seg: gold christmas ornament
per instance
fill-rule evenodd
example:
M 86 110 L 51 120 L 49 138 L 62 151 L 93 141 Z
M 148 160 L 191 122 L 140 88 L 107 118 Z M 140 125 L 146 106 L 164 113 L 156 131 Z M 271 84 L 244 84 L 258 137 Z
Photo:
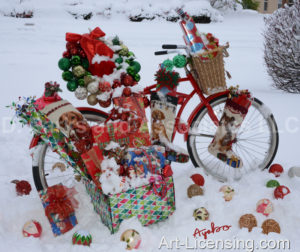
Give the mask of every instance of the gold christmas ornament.
M 80 78 L 84 76 L 85 74 L 85 69 L 81 66 L 76 66 L 74 67 L 73 67 L 72 71 L 75 77 Z
M 83 80 L 84 78 L 84 83 L 85 87 L 87 87 L 89 83 L 93 82 L 94 80 L 91 76 L 87 75 L 89 76 L 84 76 Z
M 269 219 L 265 220 L 262 224 L 262 229 L 264 234 L 269 234 L 271 232 L 280 233 L 281 231 L 279 224 L 273 219 Z
M 87 97 L 87 101 L 89 105 L 94 106 L 98 103 L 97 94 L 92 94 Z
M 257 221 L 254 215 L 252 214 L 244 214 L 246 215 L 242 215 L 239 220 L 239 227 L 242 228 L 247 228 L 250 233 L 254 227 L 257 227 Z
M 203 189 L 199 186 L 195 184 L 191 185 L 190 185 L 187 190 L 187 194 L 189 198 L 190 198 L 194 197 L 192 196 L 203 195 Z
M 121 234 L 120 240 L 127 243 L 126 249 L 128 250 L 137 249 L 140 245 L 141 241 L 141 237 L 139 233 L 135 230 L 133 229 L 129 229 L 125 231 Z

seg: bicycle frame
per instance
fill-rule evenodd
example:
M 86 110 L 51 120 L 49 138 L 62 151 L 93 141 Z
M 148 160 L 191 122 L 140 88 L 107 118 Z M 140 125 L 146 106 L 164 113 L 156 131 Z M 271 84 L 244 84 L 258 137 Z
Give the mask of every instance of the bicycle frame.
M 192 97 L 196 94 L 198 95 L 200 99 L 200 103 L 199 104 L 192 112 L 187 122 L 188 126 L 187 129 L 189 129 L 191 125 L 193 119 L 197 114 L 200 109 L 204 106 L 208 109 L 208 114 L 215 125 L 217 126 L 219 125 L 219 121 L 214 112 L 209 102 L 216 97 L 221 96 L 225 94 L 228 94 L 228 90 L 211 95 L 207 97 L 206 98 L 190 72 L 186 69 L 187 75 L 185 78 L 181 78 L 179 79 L 179 83 L 184 82 L 190 82 L 193 88 L 193 91 L 189 94 L 174 91 L 174 92 L 171 93 L 177 97 L 178 97 L 178 104 L 181 105 L 175 119 L 175 124 L 172 137 L 172 141 L 174 140 L 177 130 L 178 124 L 180 123 L 180 119 L 183 112 L 186 106 Z M 151 91 L 156 88 L 156 84 L 149 86 L 144 89 L 144 94 L 151 94 Z M 188 130 L 184 133 L 185 135 L 184 139 L 186 142 L 188 135 Z

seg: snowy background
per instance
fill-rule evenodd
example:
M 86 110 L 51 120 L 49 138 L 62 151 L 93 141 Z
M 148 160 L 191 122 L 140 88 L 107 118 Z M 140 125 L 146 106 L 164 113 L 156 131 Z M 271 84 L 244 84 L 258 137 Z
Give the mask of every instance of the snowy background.
M 162 43 L 183 44 L 179 24 L 157 19 L 138 23 L 129 22 L 126 16 L 115 13 L 109 17 L 96 16 L 90 20 L 75 19 L 63 9 L 72 7 L 66 5 L 58 9 L 59 1 L 49 1 L 41 3 L 26 0 L 29 9 L 33 6 L 36 11 L 33 19 L 19 19 L 3 16 L 17 6 L 18 1 L 1 1 L 0 2 L 0 70 L 1 74 L 0 111 L 1 122 L 0 127 L 0 203 L 0 251 L 123 251 L 126 244 L 119 241 L 121 233 L 128 228 L 135 228 L 143 236 L 140 251 L 159 251 L 158 247 L 163 236 L 168 240 L 178 238 L 183 241 L 187 237 L 192 241 L 195 228 L 209 228 L 212 220 L 216 225 L 232 225 L 230 231 L 209 235 L 208 239 L 253 239 L 257 242 L 263 239 L 289 239 L 291 243 L 291 251 L 299 251 L 300 219 L 300 178 L 289 178 L 287 174 L 288 167 L 299 165 L 300 116 L 299 111 L 300 100 L 298 95 L 287 94 L 272 88 L 272 83 L 266 72 L 263 60 L 263 45 L 262 32 L 264 27 L 263 16 L 251 11 L 229 13 L 217 12 L 223 17 L 217 22 L 197 25 L 200 31 L 212 33 L 219 38 L 221 43 L 230 42 L 230 57 L 226 59 L 226 67 L 233 77 L 228 84 L 233 85 L 239 84 L 241 88 L 248 88 L 272 110 L 280 131 L 280 142 L 278 152 L 274 161 L 283 165 L 285 173 L 278 179 L 280 183 L 289 187 L 292 193 L 283 200 L 274 200 L 273 190 L 265 187 L 266 182 L 274 177 L 266 171 L 256 171 L 244 177 L 241 181 L 229 184 L 235 189 L 236 194 L 232 201 L 226 203 L 218 191 L 222 184 L 211 177 L 206 177 L 201 169 L 195 169 L 190 162 L 183 165 L 173 164 L 175 182 L 176 200 L 176 211 L 168 220 L 145 228 L 134 218 L 123 222 L 118 233 L 111 235 L 94 211 L 84 188 L 80 183 L 76 184 L 80 206 L 76 213 L 79 224 L 74 228 L 74 232 L 80 229 L 87 229 L 93 235 L 93 242 L 90 248 L 71 246 L 72 231 L 54 239 L 37 193 L 34 189 L 29 196 L 16 197 L 15 186 L 9 182 L 14 179 L 26 179 L 34 186 L 31 171 L 31 159 L 29 155 L 28 147 L 32 136 L 28 128 L 23 129 L 16 124 L 10 126 L 9 122 L 13 113 L 4 107 L 20 96 L 41 95 L 45 81 L 55 80 L 62 84 L 64 97 L 77 106 L 87 106 L 86 102 L 76 100 L 73 94 L 67 91 L 56 63 L 65 49 L 65 32 L 84 33 L 98 25 L 109 36 L 117 34 L 135 54 L 142 67 L 140 85 L 145 86 L 153 83 L 153 76 L 158 66 L 166 57 L 155 57 L 153 52 L 160 49 Z M 272 233 L 267 236 L 261 233 L 261 225 L 265 217 L 255 212 L 256 202 L 263 198 L 270 198 L 274 204 L 275 210 L 269 217 L 275 219 L 281 225 L 281 235 Z M 189 177 L 196 172 L 201 173 L 206 179 L 204 196 L 187 199 L 186 190 L 193 183 Z M 41 239 L 23 238 L 21 231 L 24 223 L 31 219 L 36 219 L 42 224 L 43 232 Z M 240 230 L 238 226 L 239 217 L 247 213 L 255 214 L 259 225 L 250 233 L 245 229 Z M 206 222 L 196 222 L 192 216 L 194 208 L 205 206 L 210 214 L 210 220 Z M 102 8 L 93 1 L 88 1 L 82 8 Z M 174 142 L 185 148 L 182 136 L 178 135 Z M 191 108 L 199 102 L 195 99 L 190 104 Z M 186 110 L 185 119 L 190 114 Z

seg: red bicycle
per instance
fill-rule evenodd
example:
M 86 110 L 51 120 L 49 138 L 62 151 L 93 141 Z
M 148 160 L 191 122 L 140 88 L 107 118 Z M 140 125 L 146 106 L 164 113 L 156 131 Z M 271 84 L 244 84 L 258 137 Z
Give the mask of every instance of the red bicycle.
M 279 140 L 277 126 L 273 115 L 261 101 L 254 97 L 251 106 L 241 128 L 232 144 L 233 151 L 240 156 L 244 164 L 242 168 L 233 168 L 225 163 L 216 158 L 208 152 L 208 146 L 211 142 L 214 136 L 221 117 L 223 113 L 225 103 L 228 96 L 229 90 L 213 94 L 209 96 L 205 96 L 191 73 L 191 69 L 185 67 L 186 77 L 180 79 L 179 83 L 188 82 L 192 87 L 192 92 L 187 94 L 180 92 L 173 93 L 178 99 L 178 111 L 176 116 L 175 125 L 172 137 L 172 142 L 179 129 L 182 114 L 187 105 L 194 96 L 199 96 L 199 102 L 197 106 L 193 108 L 187 121 L 187 129 L 184 133 L 184 139 L 187 143 L 187 149 L 194 167 L 203 167 L 205 172 L 215 177 L 221 181 L 225 181 L 229 179 L 239 179 L 243 174 L 255 169 L 264 169 L 270 165 L 276 154 Z M 73 169 L 66 169 L 67 165 L 60 159 L 58 154 L 54 153 L 46 144 L 40 144 L 39 136 L 35 136 L 30 144 L 30 148 L 34 148 L 35 153 L 33 163 L 33 175 L 37 191 L 58 183 L 68 184 L 73 182 Z M 105 122 L 108 116 L 106 112 L 96 109 L 88 107 L 79 107 L 79 109 L 91 125 Z M 144 89 L 144 95 L 149 95 L 156 89 L 157 83 Z M 164 49 L 184 48 L 182 46 L 170 45 L 163 45 Z M 157 55 L 166 54 L 170 51 L 162 51 L 154 53 Z

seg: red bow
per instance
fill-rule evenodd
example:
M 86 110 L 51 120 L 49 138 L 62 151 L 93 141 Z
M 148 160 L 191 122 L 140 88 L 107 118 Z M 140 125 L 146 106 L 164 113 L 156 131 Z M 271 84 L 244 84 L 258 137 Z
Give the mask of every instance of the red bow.
M 101 77 L 105 74 L 108 75 L 112 73 L 114 68 L 116 67 L 114 61 L 101 61 L 99 65 L 99 63 L 92 64 L 93 57 L 97 54 L 101 56 L 106 56 L 112 58 L 114 53 L 115 52 L 111 49 L 104 43 L 97 39 L 105 36 L 105 33 L 98 27 L 89 33 L 83 35 L 72 33 L 66 33 L 66 41 L 70 42 L 75 43 L 79 42 L 87 57 L 90 64 L 89 71 L 94 75 Z
M 47 196 L 49 203 L 50 204 L 46 206 L 45 211 L 47 217 L 51 219 L 51 214 L 58 214 L 59 218 L 63 220 L 70 216 L 74 212 L 74 208 L 78 208 L 78 201 L 74 198 L 74 194 L 78 193 L 76 192 L 75 188 L 68 188 L 62 185 L 55 185 L 53 186 L 48 188 L 47 191 Z

